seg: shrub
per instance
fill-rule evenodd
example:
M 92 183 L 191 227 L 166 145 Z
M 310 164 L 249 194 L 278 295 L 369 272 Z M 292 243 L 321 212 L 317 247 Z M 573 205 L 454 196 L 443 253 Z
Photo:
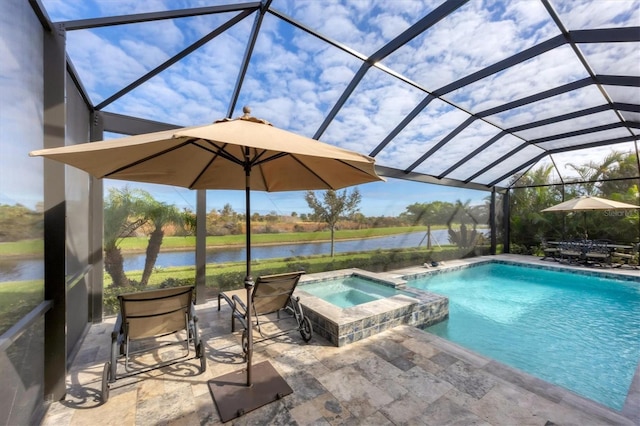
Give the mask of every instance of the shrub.
M 488 254 L 490 249 L 486 246 L 479 246 L 462 249 L 451 245 L 428 250 L 422 247 L 403 249 L 378 250 L 367 252 L 341 253 L 332 258 L 328 255 L 289 257 L 282 259 L 265 259 L 258 262 L 252 262 L 252 274 L 254 278 L 263 275 L 274 274 L 302 270 L 309 274 L 351 268 L 357 268 L 373 272 L 381 272 L 418 265 L 428 262 L 466 258 L 481 254 Z M 243 262 L 228 264 L 221 264 L 214 267 L 209 265 L 206 280 L 206 289 L 205 294 L 198 297 L 215 298 L 219 292 L 244 288 L 245 266 Z M 105 287 L 104 294 L 104 307 L 105 315 L 112 315 L 118 312 L 118 295 L 125 292 L 140 291 L 146 289 L 133 280 L 130 287 L 121 288 Z M 189 278 L 168 278 L 156 286 L 161 288 L 185 285 L 194 285 L 195 280 L 190 274 Z M 183 268 L 174 270 L 168 268 L 162 273 L 169 274 L 179 274 L 183 276 L 192 272 Z

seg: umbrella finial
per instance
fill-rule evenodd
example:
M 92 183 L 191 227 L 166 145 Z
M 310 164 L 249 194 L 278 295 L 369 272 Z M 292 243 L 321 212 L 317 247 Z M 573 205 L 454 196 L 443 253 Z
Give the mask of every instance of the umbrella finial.
M 241 120 L 270 125 L 273 125 L 266 120 L 257 118 L 250 116 L 251 110 L 250 106 L 243 106 L 243 115 L 235 119 L 227 118 L 220 119 L 215 121 L 214 123 L 219 123 L 232 121 L 237 120 Z
M 243 109 L 243 115 L 237 119 L 241 120 L 270 125 L 272 124 L 266 120 L 258 118 L 252 117 L 250 114 L 252 109 L 248 106 L 244 106 Z

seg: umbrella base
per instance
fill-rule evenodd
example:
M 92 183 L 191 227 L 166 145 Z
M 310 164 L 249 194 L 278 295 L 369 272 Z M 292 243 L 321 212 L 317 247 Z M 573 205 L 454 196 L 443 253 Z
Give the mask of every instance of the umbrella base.
M 247 387 L 247 370 L 243 369 L 223 375 L 209 381 L 208 385 L 212 394 L 222 422 L 226 422 L 291 394 L 293 391 L 285 381 L 267 360 L 252 366 L 252 385 Z

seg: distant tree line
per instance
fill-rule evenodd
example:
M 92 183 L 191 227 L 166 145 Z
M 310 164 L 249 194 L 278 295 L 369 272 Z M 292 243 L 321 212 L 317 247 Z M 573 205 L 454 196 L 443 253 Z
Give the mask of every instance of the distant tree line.
M 34 211 L 23 205 L 19 204 L 12 205 L 0 204 L 0 242 L 9 242 L 32 239 L 39 239 L 43 238 L 44 226 L 43 209 L 41 203 Z
M 558 203 L 565 200 L 581 195 L 594 195 L 634 204 L 639 202 L 638 180 L 626 178 L 638 175 L 638 159 L 635 154 L 613 152 L 600 162 L 593 162 L 583 165 L 569 165 L 579 176 L 579 183 L 561 185 L 552 183 L 553 165 L 540 167 L 514 177 L 513 183 L 517 188 L 511 191 L 511 213 L 510 232 L 513 252 L 531 253 L 537 250 L 542 240 L 578 237 L 584 234 L 584 221 L 574 216 L 540 212 L 545 208 Z M 311 190 L 304 195 L 311 212 L 285 216 L 272 212 L 266 214 L 252 213 L 253 232 L 282 232 L 284 223 L 290 222 L 292 231 L 331 229 L 332 241 L 336 229 L 425 225 L 430 233 L 432 226 L 447 226 L 450 243 L 462 248 L 473 247 L 483 240 L 478 228 L 489 223 L 489 202 L 471 207 L 469 201 L 417 203 L 411 204 L 397 217 L 367 217 L 359 211 L 361 196 L 356 187 L 351 191 L 324 191 L 320 197 Z M 149 236 L 145 265 L 141 281 L 135 285 L 145 286 L 153 270 L 165 233 L 169 230 L 174 235 L 193 235 L 197 226 L 195 212 L 157 201 L 146 191 L 126 187 L 122 189 L 111 189 L 105 198 L 104 211 L 104 237 L 105 269 L 112 277 L 114 286 L 126 286 L 130 285 L 123 268 L 123 260 L 120 245 L 124 238 L 139 235 Z M 42 205 L 34 211 L 17 203 L 12 206 L 0 204 L 0 242 L 43 238 L 43 218 Z M 638 210 L 618 215 L 588 214 L 586 224 L 592 236 L 622 242 L 636 242 L 640 240 Z M 231 204 L 225 204 L 220 210 L 210 210 L 206 217 L 206 235 L 244 234 L 245 215 L 233 210 Z M 307 228 L 304 223 L 313 224 Z

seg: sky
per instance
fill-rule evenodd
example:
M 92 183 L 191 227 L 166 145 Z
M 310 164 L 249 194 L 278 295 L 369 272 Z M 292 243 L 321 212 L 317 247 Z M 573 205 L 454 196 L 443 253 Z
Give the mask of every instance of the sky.
M 254 115 L 285 129 L 312 137 L 362 64 L 360 60 L 287 25 L 267 13 L 232 117 L 240 116 L 242 105 L 250 105 Z M 474 0 L 380 62 L 382 66 L 406 76 L 418 86 L 435 90 L 560 33 L 539 0 Z M 251 15 L 149 81 L 106 106 L 103 110 L 183 126 L 205 124 L 225 116 L 254 19 Z M 236 15 L 232 13 L 67 32 L 67 51 L 93 103 L 98 104 Z M 398 136 L 376 155 L 376 163 L 404 170 L 467 118 L 465 110 L 480 111 L 587 76 L 570 47 L 564 46 L 448 94 L 449 102 L 433 101 Z M 37 99 L 24 95 L 37 93 L 37 81 L 32 81 L 20 64 L 25 48 L 38 40 L 10 31 L 8 22 L 16 13 L 0 13 L 0 55 L 5 58 L 1 65 L 0 92 L 19 107 L 0 111 L 0 138 L 25 140 L 19 147 L 1 143 L 0 168 L 0 203 L 34 205 L 43 185 L 36 173 L 25 178 L 20 171 L 41 161 L 26 156 L 41 143 L 41 134 L 34 133 L 33 121 L 24 121 L 24 111 L 40 116 Z M 271 6 L 365 57 L 375 52 L 441 3 L 434 0 L 397 0 L 384 2 L 371 0 L 274 0 Z M 319 139 L 325 142 L 369 154 L 425 96 L 423 92 L 372 67 Z M 479 120 L 461 131 L 455 142 L 417 166 L 415 172 L 436 175 L 497 133 L 496 125 L 510 127 L 580 108 L 602 104 L 602 96 L 593 86 L 491 117 L 491 122 Z M 490 193 L 390 179 L 386 182 L 358 186 L 362 196 L 361 212 L 369 216 L 392 216 L 403 212 L 409 203 L 437 201 L 482 203 Z M 149 0 L 141 3 L 127 0 L 41 0 L 52 22 L 233 3 L 226 1 L 184 0 Z M 640 26 L 640 0 L 554 0 L 553 5 L 569 29 L 606 28 L 616 25 Z M 580 46 L 597 73 L 614 74 L 618 68 L 640 77 L 639 43 Z M 309 211 L 302 193 L 252 193 L 252 211 L 288 213 Z M 452 178 L 464 179 L 473 170 L 521 143 L 517 136 L 507 136 L 453 172 Z M 607 147 L 556 155 L 553 160 L 565 179 L 573 173 L 567 163 L 582 164 L 604 158 L 612 149 Z M 164 186 L 140 185 L 159 200 L 194 209 L 195 192 Z M 208 209 L 219 209 L 228 202 L 238 211 L 244 211 L 244 194 L 232 191 L 209 191 Z M 621 100 L 640 97 L 638 88 L 609 88 Z M 582 125 L 609 124 L 611 111 L 589 117 Z M 505 168 L 488 171 L 475 180 L 479 183 L 490 182 L 503 174 Z M 533 146 L 518 153 L 513 159 L 523 161 L 541 152 Z M 522 137 L 543 137 L 543 129 L 533 129 Z M 623 129 L 611 129 L 606 138 L 624 135 Z M 122 187 L 125 183 L 105 180 L 105 187 Z M 619 144 L 615 149 L 629 151 L 633 144 Z M 24 159 L 17 154 L 8 150 L 21 150 Z

